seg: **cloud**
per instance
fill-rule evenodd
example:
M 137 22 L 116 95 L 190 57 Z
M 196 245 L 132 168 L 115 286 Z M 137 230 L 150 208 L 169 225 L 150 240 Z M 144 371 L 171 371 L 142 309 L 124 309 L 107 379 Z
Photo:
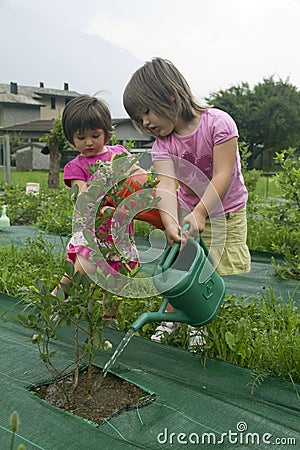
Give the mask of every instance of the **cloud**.
M 227 88 L 245 81 L 252 85 L 273 74 L 284 79 L 288 77 L 293 84 L 300 87 L 300 65 L 298 61 L 298 44 L 300 40 L 300 29 L 298 22 L 300 15 L 300 0 L 294 0 L 173 0 L 149 0 L 145 3 L 138 0 L 115 0 L 111 2 L 104 0 L 66 0 L 54 0 L 43 2 L 42 8 L 40 0 L 3 0 L 8 4 L 18 9 L 22 8 L 35 13 L 67 28 L 71 27 L 82 32 L 97 35 L 129 51 L 140 60 L 144 61 L 156 56 L 162 56 L 174 62 L 188 80 L 195 94 L 199 97 L 206 97 L 209 92 Z M 96 55 L 86 55 L 88 59 Z M 28 27 L 36 25 L 28 23 Z
M 284 79 L 289 76 L 296 85 L 300 86 L 300 68 L 295 55 L 297 43 L 300 39 L 299 27 L 297 22 L 300 15 L 300 3 L 296 0 L 254 0 L 250 1 L 230 0 L 212 0 L 208 2 L 196 0 L 167 0 L 161 1 L 153 0 L 146 3 L 138 3 L 134 14 L 121 15 L 116 8 L 114 15 L 106 7 L 94 14 L 85 31 L 99 35 L 129 50 L 142 60 L 148 60 L 155 56 L 161 56 L 172 60 L 183 73 L 200 96 L 207 95 L 210 90 L 217 90 L 246 80 L 251 84 L 259 82 L 265 77 L 275 74 Z M 133 1 L 127 0 L 126 4 L 128 11 L 132 12 Z M 144 11 L 144 17 L 140 13 L 141 7 Z

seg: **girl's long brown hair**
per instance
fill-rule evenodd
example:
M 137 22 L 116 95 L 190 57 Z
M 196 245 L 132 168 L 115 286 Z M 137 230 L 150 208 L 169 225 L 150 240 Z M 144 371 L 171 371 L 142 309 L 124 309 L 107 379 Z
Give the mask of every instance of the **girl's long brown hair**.
M 195 117 L 195 111 L 203 112 L 209 106 L 202 106 L 196 101 L 186 80 L 172 62 L 161 58 L 156 58 L 147 62 L 133 74 L 125 89 L 123 96 L 123 101 L 124 107 L 128 114 L 138 127 L 144 131 L 140 117 L 143 114 L 149 109 L 157 116 L 168 118 L 174 123 L 179 117 L 190 123 Z

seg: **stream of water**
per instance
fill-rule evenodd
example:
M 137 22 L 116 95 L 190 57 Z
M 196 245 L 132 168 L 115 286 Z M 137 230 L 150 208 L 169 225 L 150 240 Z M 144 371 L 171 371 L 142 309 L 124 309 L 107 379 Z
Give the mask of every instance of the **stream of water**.
M 121 354 L 124 350 L 128 343 L 129 343 L 135 332 L 134 328 L 130 328 L 123 338 L 122 340 L 109 360 L 105 365 L 103 369 L 103 375 L 102 373 L 103 378 L 104 378 L 109 370 L 113 365 L 117 359 Z

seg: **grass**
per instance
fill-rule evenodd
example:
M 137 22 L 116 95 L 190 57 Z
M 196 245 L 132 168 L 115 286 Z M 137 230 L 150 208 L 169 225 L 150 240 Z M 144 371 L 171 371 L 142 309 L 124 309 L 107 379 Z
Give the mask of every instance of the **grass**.
M 42 232 L 37 239 L 28 238 L 22 246 L 17 245 L 13 242 L 9 244 L 0 247 L 0 260 L 5 262 L 0 271 L 0 291 L 13 296 L 18 296 L 21 291 L 33 285 L 36 279 L 49 283 L 49 287 L 55 286 L 61 277 L 64 270 L 65 255 L 63 251 L 58 251 L 54 244 L 45 239 Z
M 258 180 L 255 192 L 259 197 L 264 198 L 270 197 L 273 198 L 278 198 L 282 195 L 279 189 L 276 185 L 275 180 L 276 182 L 276 177 L 274 176 L 268 177 L 264 176 L 260 176 Z
M 48 172 L 44 171 L 32 171 L 28 172 L 24 171 L 11 171 L 11 184 L 26 188 L 26 182 L 34 182 L 39 183 L 41 188 L 47 188 L 48 182 Z M 275 176 L 270 177 L 260 176 L 256 188 L 256 194 L 260 197 L 273 197 L 275 198 L 280 197 L 280 193 L 279 189 L 275 186 Z M 61 170 L 60 175 L 60 183 L 61 187 L 64 186 L 63 177 L 63 173 Z
M 272 289 L 268 288 L 264 294 L 247 300 L 232 298 L 227 298 L 223 305 L 219 317 L 206 328 L 208 332 L 206 350 L 208 356 L 222 359 L 238 365 L 254 368 L 258 371 L 299 382 L 300 378 L 300 335 L 298 331 L 300 324 L 300 311 L 295 305 L 292 298 L 287 303 L 276 297 Z
M 208 325 L 204 329 L 204 335 L 205 343 L 201 350 L 202 357 L 214 358 L 254 370 L 255 375 L 270 375 L 300 383 L 300 336 L 299 332 L 300 322 L 300 310 L 295 305 L 292 298 L 287 302 L 275 296 L 274 292 L 271 288 L 267 288 L 265 293 L 246 300 L 235 296 L 226 296 L 217 317 Z M 175 332 L 165 337 L 164 342 L 171 345 L 187 349 L 189 344 L 187 337 L 187 324 L 182 324 Z M 150 323 L 145 325 L 141 331 L 142 336 L 150 338 L 157 324 Z M 122 312 L 126 311 L 126 300 L 122 307 Z M 127 306 L 132 308 L 134 317 L 136 312 L 128 302 Z
M 20 186 L 21 187 L 26 187 L 26 183 L 29 182 L 39 183 L 41 188 L 47 188 L 48 184 L 48 172 L 46 171 L 29 171 L 31 172 L 23 171 L 11 171 L 11 184 Z M 61 170 L 60 175 L 60 185 L 62 186 L 64 185 L 63 178 L 63 173 Z

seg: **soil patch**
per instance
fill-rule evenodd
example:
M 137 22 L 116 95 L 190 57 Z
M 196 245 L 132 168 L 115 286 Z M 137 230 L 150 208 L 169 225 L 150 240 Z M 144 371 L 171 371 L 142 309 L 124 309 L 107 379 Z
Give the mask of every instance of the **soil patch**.
M 36 386 L 31 389 L 41 398 L 53 405 L 74 414 L 99 424 L 125 411 L 145 406 L 154 401 L 155 395 L 150 394 L 139 387 L 108 372 L 105 378 L 102 377 L 102 369 L 93 366 L 92 375 L 92 381 L 90 393 L 87 397 L 85 393 L 86 379 L 87 372 L 84 370 L 80 372 L 78 388 L 73 388 L 73 378 L 70 376 L 54 384 L 44 384 Z

